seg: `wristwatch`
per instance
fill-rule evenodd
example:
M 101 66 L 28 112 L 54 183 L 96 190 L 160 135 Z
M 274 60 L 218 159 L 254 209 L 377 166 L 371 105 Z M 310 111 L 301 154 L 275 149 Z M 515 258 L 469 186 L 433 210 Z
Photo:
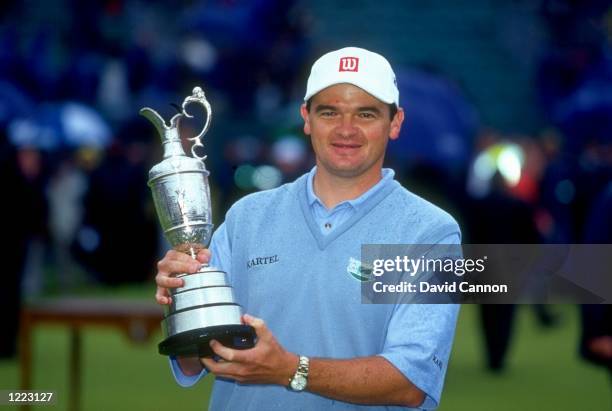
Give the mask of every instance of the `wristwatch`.
M 302 391 L 306 388 L 307 384 L 309 369 L 309 358 L 305 356 L 300 356 L 297 370 L 293 377 L 289 379 L 289 383 L 288 388 L 294 391 L 298 392 Z

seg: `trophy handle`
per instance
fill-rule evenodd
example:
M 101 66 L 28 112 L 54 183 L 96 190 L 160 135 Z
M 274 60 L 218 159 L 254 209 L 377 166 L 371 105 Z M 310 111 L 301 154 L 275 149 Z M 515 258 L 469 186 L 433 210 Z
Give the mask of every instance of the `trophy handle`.
M 203 147 L 202 138 L 207 133 L 211 123 L 212 117 L 212 111 L 211 106 L 207 99 L 203 90 L 199 87 L 195 87 L 192 92 L 191 96 L 186 97 L 182 105 L 182 113 L 189 118 L 193 118 L 193 115 L 189 114 L 186 109 L 186 106 L 191 103 L 197 103 L 203 106 L 203 107 L 206 112 L 206 121 L 202 130 L 199 134 L 194 137 L 187 139 L 193 143 L 191 150 L 193 157 L 201 161 L 205 160 L 208 156 L 199 156 L 195 150 L 199 147 Z

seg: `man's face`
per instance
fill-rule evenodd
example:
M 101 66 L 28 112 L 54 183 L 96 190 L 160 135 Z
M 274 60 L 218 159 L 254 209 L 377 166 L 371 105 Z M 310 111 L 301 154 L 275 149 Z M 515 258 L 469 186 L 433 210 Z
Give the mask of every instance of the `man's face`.
M 382 102 L 356 86 L 343 83 L 326 88 L 312 97 L 309 112 L 304 104 L 301 108 L 301 114 L 304 120 L 304 133 L 310 135 L 318 166 L 331 175 L 341 177 L 353 177 L 380 174 L 387 142 L 389 138 L 394 139 L 398 138 L 403 118 L 403 112 L 400 108 L 392 120 L 388 105 Z

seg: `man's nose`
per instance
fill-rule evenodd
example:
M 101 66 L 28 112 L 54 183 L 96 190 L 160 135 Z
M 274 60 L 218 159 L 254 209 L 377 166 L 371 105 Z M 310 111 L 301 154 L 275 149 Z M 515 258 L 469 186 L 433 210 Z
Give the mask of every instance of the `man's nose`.
M 336 129 L 336 132 L 343 137 L 350 137 L 356 133 L 357 129 L 354 123 L 354 119 L 349 115 L 343 116 L 340 123 Z

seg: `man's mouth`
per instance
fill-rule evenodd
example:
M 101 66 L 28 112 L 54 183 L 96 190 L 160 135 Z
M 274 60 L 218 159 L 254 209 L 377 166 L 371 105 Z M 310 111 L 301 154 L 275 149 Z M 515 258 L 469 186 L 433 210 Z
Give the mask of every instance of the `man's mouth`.
M 337 148 L 346 149 L 353 149 L 361 147 L 361 145 L 356 143 L 336 142 L 331 144 L 333 145 L 332 146 Z

